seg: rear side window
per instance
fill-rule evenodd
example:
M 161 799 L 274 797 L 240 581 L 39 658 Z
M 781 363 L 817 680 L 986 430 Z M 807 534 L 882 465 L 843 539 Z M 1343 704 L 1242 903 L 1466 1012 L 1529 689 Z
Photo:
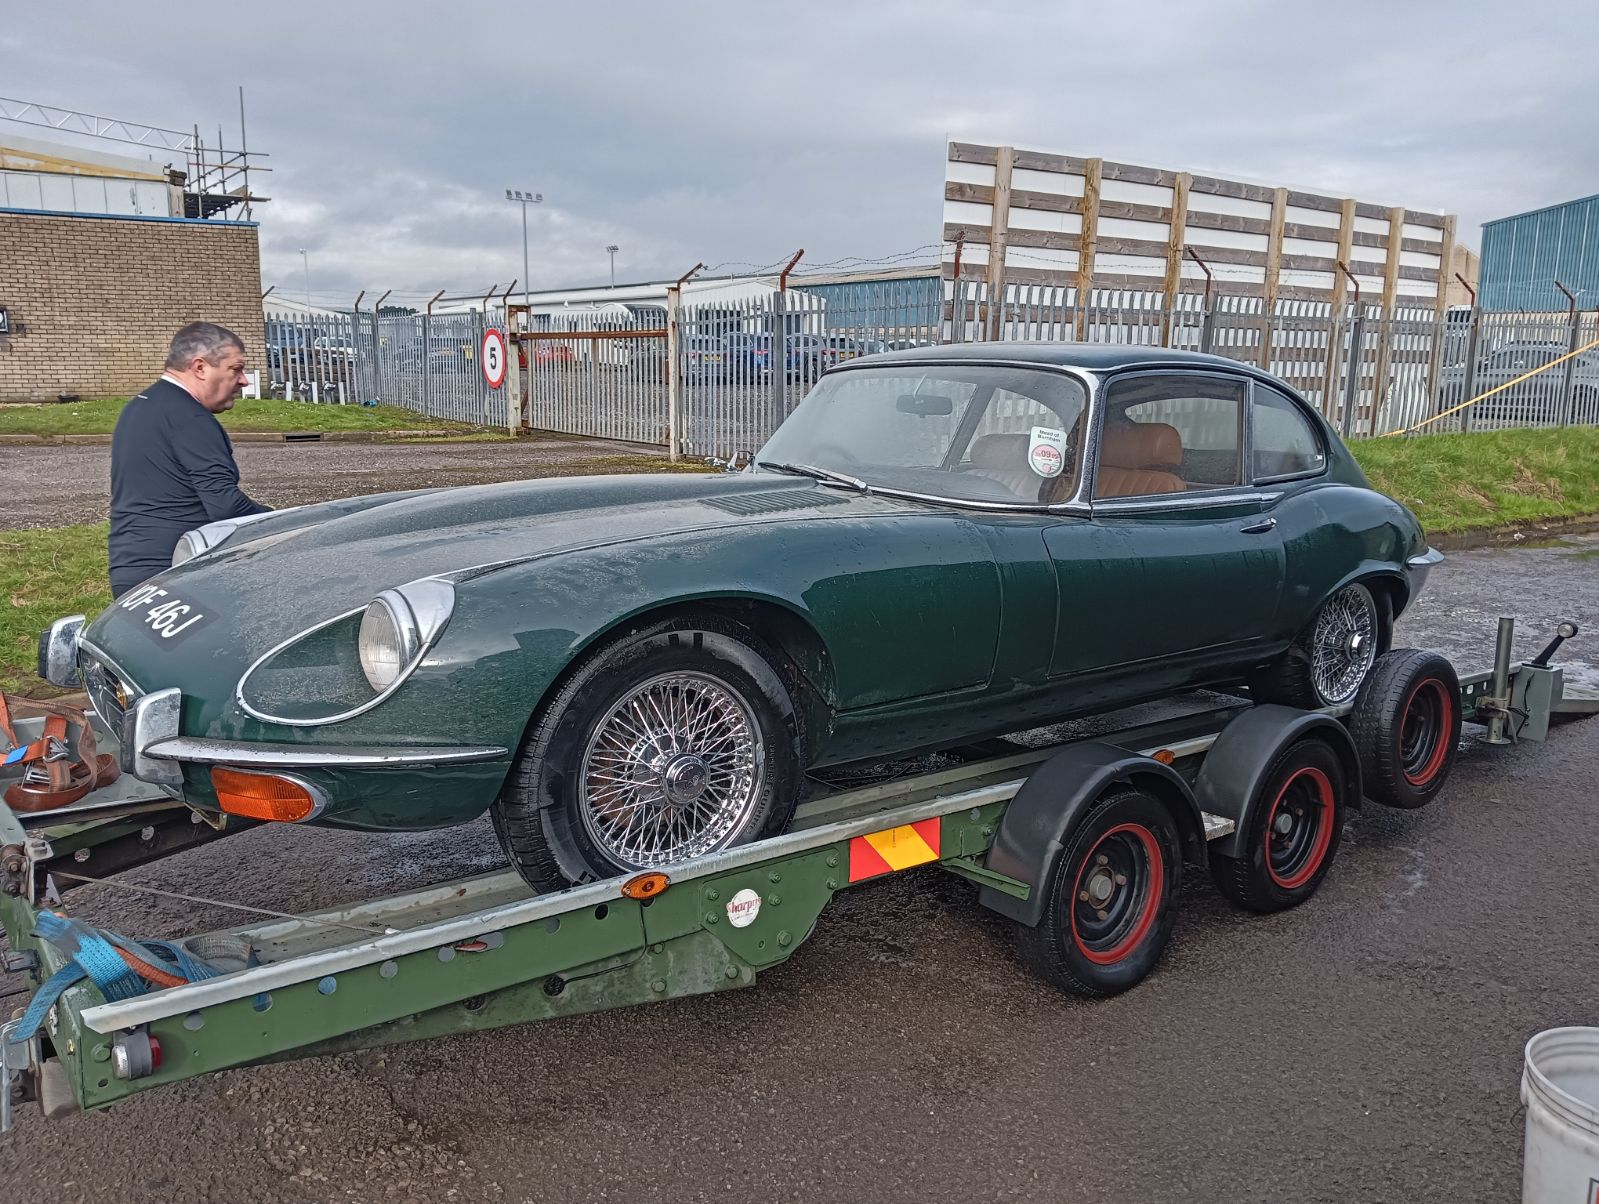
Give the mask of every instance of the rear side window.
M 1297 404 L 1278 390 L 1256 383 L 1253 393 L 1252 416 L 1253 478 L 1257 481 L 1322 471 L 1326 465 L 1326 453 L 1316 430 Z

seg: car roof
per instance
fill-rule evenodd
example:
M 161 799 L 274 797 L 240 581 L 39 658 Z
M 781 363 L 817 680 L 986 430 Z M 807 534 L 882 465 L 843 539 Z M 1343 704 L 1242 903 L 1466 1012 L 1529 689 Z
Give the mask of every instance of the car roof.
M 1166 366 L 1180 368 L 1221 368 L 1250 375 L 1263 375 L 1246 363 L 1220 356 L 1151 346 L 1057 342 L 1000 341 L 952 344 L 887 351 L 850 361 L 849 366 L 836 370 L 845 371 L 874 366 L 952 362 L 1001 362 L 1073 367 L 1094 372 L 1107 372 L 1130 367 Z

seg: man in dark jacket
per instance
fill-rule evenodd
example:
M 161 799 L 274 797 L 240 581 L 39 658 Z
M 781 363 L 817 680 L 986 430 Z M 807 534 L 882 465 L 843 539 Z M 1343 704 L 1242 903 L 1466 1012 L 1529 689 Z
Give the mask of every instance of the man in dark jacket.
M 219 325 L 197 321 L 180 329 L 172 340 L 161 379 L 123 407 L 113 434 L 111 473 L 110 577 L 113 594 L 120 595 L 169 566 L 179 538 L 187 531 L 213 521 L 269 511 L 242 492 L 230 441 L 215 415 L 230 409 L 245 383 L 245 347 L 237 334 Z

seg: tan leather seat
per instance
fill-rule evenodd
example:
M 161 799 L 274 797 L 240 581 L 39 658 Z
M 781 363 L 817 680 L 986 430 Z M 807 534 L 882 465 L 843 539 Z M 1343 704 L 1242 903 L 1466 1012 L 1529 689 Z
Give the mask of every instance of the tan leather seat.
M 1034 473 L 1028 463 L 1029 434 L 987 434 L 974 439 L 968 454 L 971 471 L 999 483 L 1025 501 L 1037 501 L 1042 478 Z
M 1170 493 L 1186 491 L 1187 484 L 1172 471 L 1182 465 L 1183 453 L 1180 434 L 1174 426 L 1162 423 L 1123 422 L 1107 423 L 1102 432 L 1095 492 L 1097 499 Z

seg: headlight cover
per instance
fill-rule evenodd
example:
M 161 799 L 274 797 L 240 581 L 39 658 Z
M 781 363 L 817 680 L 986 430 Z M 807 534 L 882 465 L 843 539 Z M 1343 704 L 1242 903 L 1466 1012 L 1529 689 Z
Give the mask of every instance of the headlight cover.
M 449 581 L 427 578 L 381 592 L 364 610 L 349 611 L 300 633 L 270 650 L 245 673 L 235 691 L 241 708 L 258 719 L 294 726 L 312 726 L 350 719 L 377 706 L 400 687 L 439 638 L 453 613 L 456 591 Z

